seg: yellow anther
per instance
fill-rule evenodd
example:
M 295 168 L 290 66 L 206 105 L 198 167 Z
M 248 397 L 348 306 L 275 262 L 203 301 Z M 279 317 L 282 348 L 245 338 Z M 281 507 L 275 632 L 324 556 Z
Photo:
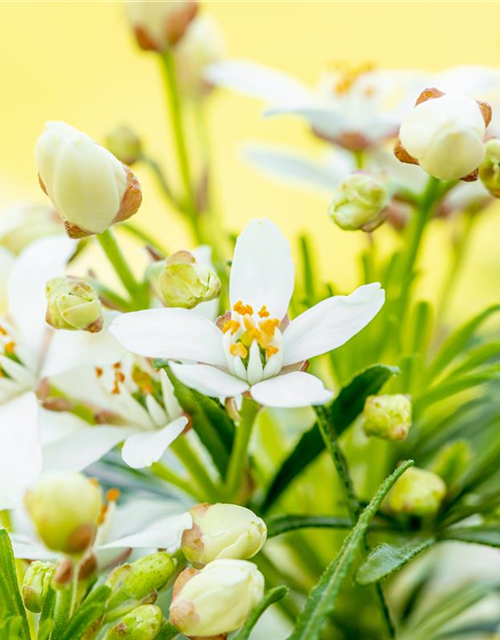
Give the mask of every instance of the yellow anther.
M 341 64 L 333 65 L 334 69 L 339 72 L 340 76 L 335 85 L 335 91 L 339 94 L 344 94 L 350 91 L 357 81 L 359 77 L 368 72 L 372 71 L 376 66 L 369 62 L 367 63 L 363 63 L 356 66 L 352 66 L 348 64 Z
M 112 365 L 115 370 L 117 370 L 121 369 L 121 364 L 120 362 L 116 362 Z
M 244 325 L 247 330 L 254 330 L 256 327 L 255 323 L 252 317 L 247 315 L 243 319 Z
M 222 330 L 224 334 L 230 331 L 231 331 L 232 336 L 233 335 L 237 332 L 240 327 L 240 322 L 239 322 L 235 320 L 229 320 L 223 324 Z
M 16 343 L 13 341 L 10 342 L 6 343 L 4 347 L 5 353 L 12 355 L 15 351 Z
M 103 369 L 100 367 L 95 367 L 95 371 L 97 378 L 98 378 L 102 377 L 103 373 Z
M 271 358 L 271 356 L 279 352 L 279 348 L 276 347 L 271 345 L 266 348 L 266 355 L 267 359 Z
M 230 354 L 233 356 L 238 356 L 242 358 L 246 357 L 248 353 L 248 351 L 244 344 L 240 342 L 233 344 L 230 347 Z
M 262 331 L 268 335 L 273 336 L 276 328 L 279 324 L 279 320 L 278 319 L 274 319 L 268 318 L 268 319 L 259 323 L 259 327 L 260 327 Z
M 119 489 L 117 488 L 112 488 L 108 490 L 106 494 L 106 498 L 107 502 L 116 502 L 120 497 L 121 493 Z
M 249 305 L 245 305 L 241 302 L 243 301 L 239 301 L 233 306 L 233 310 L 237 312 L 239 314 L 243 316 L 249 314 L 249 315 L 253 315 L 253 308 Z
M 137 367 L 134 367 L 132 374 L 132 379 L 137 385 L 142 393 L 147 395 L 153 393 L 153 387 L 152 380 L 151 376 Z
M 103 524 L 105 520 L 106 515 L 108 510 L 108 506 L 106 504 L 102 506 L 101 509 L 100 513 L 98 517 L 97 523 L 99 526 Z
M 269 316 L 270 314 L 268 310 L 267 309 L 266 305 L 263 305 L 259 311 L 258 310 L 258 315 L 262 318 L 270 317 Z
M 0 335 L 5 336 L 9 335 L 8 334 L 7 330 L 2 326 L 0 324 Z

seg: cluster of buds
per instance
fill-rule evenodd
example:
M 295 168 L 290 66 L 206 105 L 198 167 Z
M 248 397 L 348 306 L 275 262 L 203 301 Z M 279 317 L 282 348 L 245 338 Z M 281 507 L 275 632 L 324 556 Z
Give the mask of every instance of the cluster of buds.
M 170 307 L 179 307 L 189 309 L 193 308 L 202 302 L 213 300 L 219 296 L 221 289 L 221 281 L 213 270 L 197 261 L 189 251 L 178 251 L 165 260 L 155 262 L 150 266 L 148 274 L 150 282 L 155 293 L 164 305 Z
M 136 213 L 142 201 L 142 195 L 140 185 L 134 173 L 107 150 L 98 144 L 85 134 L 62 122 L 48 122 L 36 145 L 35 154 L 40 183 L 43 190 L 49 197 L 64 222 L 67 234 L 72 238 L 81 238 L 89 235 L 101 233 L 117 222 L 124 221 Z
M 438 512 L 447 491 L 446 485 L 440 476 L 428 470 L 412 467 L 405 472 L 398 480 L 388 494 L 385 503 L 387 508 L 394 514 L 403 514 L 421 517 L 430 516 Z
M 367 436 L 373 436 L 388 440 L 399 441 L 406 439 L 411 426 L 412 412 L 412 405 L 409 397 L 401 394 L 387 395 L 369 396 L 366 400 L 363 412 L 363 427 Z
M 355 172 L 343 181 L 335 191 L 328 213 L 331 218 L 342 230 L 362 230 L 366 232 L 371 232 L 381 225 L 386 218 L 390 199 L 384 184 L 377 178 L 365 172 Z
M 46 322 L 56 329 L 73 330 L 82 330 L 94 333 L 99 332 L 103 326 L 103 310 L 98 294 L 90 284 L 83 280 L 70 277 L 61 276 L 50 280 L 46 285 L 47 310 L 46 315 Z
M 483 160 L 485 153 L 485 145 L 484 140 L 487 127 L 491 120 L 491 107 L 486 103 L 477 101 L 462 95 L 446 94 L 434 88 L 424 89 L 417 100 L 414 109 L 403 119 L 395 149 L 395 155 L 401 162 L 420 165 L 427 173 L 439 179 L 472 181 L 477 179 L 479 166 Z

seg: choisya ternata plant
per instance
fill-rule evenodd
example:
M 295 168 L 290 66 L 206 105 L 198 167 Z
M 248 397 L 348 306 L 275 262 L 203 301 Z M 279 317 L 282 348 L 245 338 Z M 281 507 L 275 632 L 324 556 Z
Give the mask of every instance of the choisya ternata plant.
M 499 547 L 499 535 L 498 338 L 486 324 L 500 309 L 494 304 L 460 325 L 449 311 L 474 227 L 500 192 L 500 156 L 493 100 L 500 78 L 493 70 L 460 68 L 436 74 L 342 66 L 325 73 L 316 92 L 282 73 L 248 62 L 225 60 L 220 34 L 195 2 L 127 2 L 126 10 L 136 42 L 159 64 L 167 95 L 177 176 L 166 175 L 138 132 L 122 125 L 112 129 L 103 146 L 67 123 L 50 122 L 36 144 L 37 169 L 48 206 L 12 210 L 0 226 L 0 305 L 0 415 L 0 640 L 162 640 L 173 638 L 224 640 L 337 640 L 361 638 L 427 640 L 492 637 L 497 620 L 458 616 L 499 589 L 496 580 L 464 580 L 457 572 L 453 589 L 436 595 L 437 578 L 454 570 L 439 558 L 445 542 Z M 300 236 L 296 253 L 274 221 L 256 218 L 234 234 L 222 226 L 208 134 L 207 106 L 218 85 L 268 101 L 267 115 L 292 114 L 304 120 L 329 151 L 323 165 L 290 151 L 250 147 L 247 158 L 273 175 L 319 186 L 328 193 L 333 248 L 345 232 L 369 239 L 361 258 L 361 282 L 353 291 L 321 278 L 312 232 Z M 445 221 L 452 237 L 449 268 L 437 306 L 422 299 L 418 281 L 422 248 L 436 220 Z M 151 170 L 164 197 L 168 216 L 178 215 L 192 233 L 192 247 L 163 246 L 163 230 L 142 228 L 140 174 Z M 96 241 L 118 276 L 113 285 L 92 268 L 85 273 L 86 249 Z M 122 247 L 125 233 L 145 246 L 149 264 L 140 273 Z

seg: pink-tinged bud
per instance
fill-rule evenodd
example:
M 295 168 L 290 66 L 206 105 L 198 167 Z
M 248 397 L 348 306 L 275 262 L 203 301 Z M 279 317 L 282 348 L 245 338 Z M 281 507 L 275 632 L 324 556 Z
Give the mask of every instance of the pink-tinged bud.
M 40 183 L 43 190 L 49 197 L 64 222 L 67 234 L 72 238 L 81 238 L 89 235 L 101 233 L 116 223 L 126 220 L 136 213 L 142 201 L 142 194 L 139 182 L 134 173 L 107 150 L 98 144 L 85 134 L 63 122 L 48 122 L 36 145 L 35 153 Z
M 184 571 L 178 577 L 174 586 L 173 598 L 170 607 L 170 620 L 183 634 L 191 638 L 209 638 L 230 633 L 242 627 L 248 616 L 262 599 L 264 590 L 264 578 L 255 565 L 243 560 L 215 560 L 199 571 L 191 568 Z
M 182 40 L 191 22 L 196 16 L 198 9 L 197 1 L 191 0 L 167 0 L 163 1 L 153 0 L 135 0 L 125 2 L 125 10 L 138 44 L 142 49 L 159 52 L 166 51 Z
M 195 565 L 204 565 L 218 559 L 250 559 L 260 551 L 267 539 L 267 528 L 263 520 L 257 516 L 250 510 L 239 505 L 217 503 L 213 505 L 209 504 L 199 504 L 190 510 L 194 525 L 189 529 L 184 531 L 182 538 L 182 550 L 187 560 Z

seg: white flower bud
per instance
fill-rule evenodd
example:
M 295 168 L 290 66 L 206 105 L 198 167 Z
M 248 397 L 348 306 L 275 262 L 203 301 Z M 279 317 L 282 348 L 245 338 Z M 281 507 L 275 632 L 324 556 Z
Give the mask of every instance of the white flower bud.
M 405 514 L 419 516 L 425 516 L 435 514 L 439 509 L 446 494 L 446 486 L 443 480 L 437 475 L 429 471 L 414 467 L 410 467 L 398 480 L 388 494 L 385 503 L 389 510 L 398 514 Z
M 175 50 L 178 80 L 182 90 L 187 95 L 195 99 L 204 97 L 211 90 L 212 86 L 204 77 L 203 73 L 206 66 L 223 59 L 225 52 L 224 42 L 217 24 L 211 16 L 203 15 L 195 19 L 190 25 L 184 37 Z
M 362 172 L 355 172 L 344 180 L 335 191 L 328 213 L 335 223 L 344 230 L 355 230 L 372 231 L 382 224 L 385 219 L 390 199 L 383 183 L 372 175 Z
M 140 159 L 143 153 L 141 140 L 135 132 L 130 128 L 126 126 L 119 126 L 110 131 L 106 137 L 105 144 L 109 151 L 121 162 L 127 165 L 132 165 Z
M 393 440 L 398 441 L 403 440 L 407 437 L 411 424 L 412 406 L 411 401 L 408 396 L 401 394 L 387 395 L 370 396 L 366 399 L 363 414 L 363 427 L 366 435 L 378 437 L 388 440 Z
M 485 150 L 484 139 L 486 128 L 491 117 L 491 109 L 484 103 L 479 103 L 468 97 L 456 94 L 445 94 L 435 89 L 428 89 L 421 94 L 414 109 L 403 119 L 399 134 L 400 146 L 396 146 L 396 156 L 404 162 L 417 163 L 430 175 L 443 180 L 455 180 L 460 179 L 473 180 L 477 178 L 476 171 L 484 156 Z
M 148 275 L 153 289 L 165 306 L 172 307 L 180 307 L 190 309 L 202 302 L 213 300 L 219 296 L 221 288 L 221 283 L 217 275 L 211 268 L 199 263 L 189 251 L 178 251 L 165 260 L 153 263 L 149 269 Z
M 106 149 L 98 144 L 85 134 L 62 122 L 48 122 L 36 145 L 35 154 L 41 186 L 64 221 L 67 234 L 73 238 L 79 238 L 105 231 L 114 224 L 128 218 L 137 212 L 142 200 L 141 188 L 135 175 Z
M 182 572 L 175 582 L 172 602 L 170 606 L 170 620 L 185 635 L 189 637 L 204 638 L 231 633 L 242 626 L 250 613 L 262 600 L 264 589 L 264 578 L 255 565 L 243 560 L 217 560 L 205 566 L 202 570 L 188 569 Z
M 479 168 L 479 174 L 483 184 L 494 197 L 500 198 L 500 139 L 489 139 L 486 145 L 485 157 Z
M 5 213 L 0 216 L 0 245 L 6 249 L 17 255 L 29 244 L 35 240 L 62 232 L 62 225 L 59 217 L 53 207 L 43 205 L 33 206 L 21 204 L 9 208 Z
M 193 527 L 184 531 L 182 538 L 182 550 L 187 560 L 193 564 L 204 565 L 218 559 L 249 559 L 258 553 L 265 543 L 267 535 L 267 528 L 263 520 L 255 515 L 251 510 L 238 505 L 217 503 L 213 505 L 207 504 L 198 504 L 190 510 L 193 520 Z
M 25 499 L 26 506 L 40 537 L 49 549 L 69 554 L 81 554 L 93 543 L 102 506 L 102 497 L 100 487 L 80 473 L 57 473 L 53 472 L 42 475 L 33 489 L 27 492 Z
M 56 329 L 75 330 L 82 330 L 95 333 L 101 330 L 103 326 L 102 306 L 97 293 L 91 285 L 83 280 L 62 276 L 50 280 L 46 285 L 47 310 L 46 315 L 46 322 Z
M 183 37 L 190 23 L 194 18 L 197 12 L 198 6 L 194 0 L 167 0 L 163 1 L 153 0 L 135 0 L 125 2 L 126 13 L 139 45 L 142 49 L 162 52 L 177 44 Z

